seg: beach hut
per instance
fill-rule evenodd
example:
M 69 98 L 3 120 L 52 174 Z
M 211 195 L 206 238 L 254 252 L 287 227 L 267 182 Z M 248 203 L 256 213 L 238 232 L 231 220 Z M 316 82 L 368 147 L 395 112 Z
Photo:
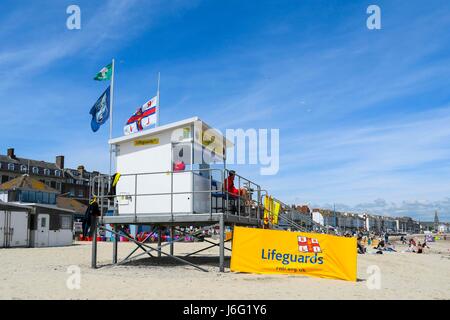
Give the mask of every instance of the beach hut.
M 2 223 L 5 227 L 14 228 L 12 236 L 20 237 L 20 240 L 13 240 L 10 229 L 6 230 L 7 235 L 3 232 L 4 237 L 8 237 L 12 240 L 8 241 L 9 247 L 16 243 L 21 246 L 42 247 L 71 245 L 73 240 L 73 218 L 74 210 L 59 208 L 56 204 L 56 197 L 58 191 L 49 187 L 40 181 L 36 180 L 26 174 L 0 185 L 0 196 L 3 208 L 9 208 L 8 210 L 0 210 L 4 212 L 3 216 L 6 222 Z M 27 235 L 25 242 L 23 234 Z M 15 208 L 15 210 L 11 210 L 10 208 Z
M 0 248 L 17 247 L 28 247 L 30 242 L 29 223 L 30 214 L 32 207 L 10 204 L 0 201 Z

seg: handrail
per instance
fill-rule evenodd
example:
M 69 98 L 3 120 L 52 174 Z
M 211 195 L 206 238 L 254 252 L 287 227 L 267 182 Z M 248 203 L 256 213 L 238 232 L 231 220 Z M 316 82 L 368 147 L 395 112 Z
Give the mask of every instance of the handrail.
M 228 176 L 230 170 L 224 169 L 207 168 L 203 169 L 198 168 L 180 171 L 162 171 L 152 172 L 130 173 L 121 174 L 121 179 L 128 177 L 134 177 L 134 193 L 109 195 L 104 193 L 104 189 L 99 186 L 104 186 L 105 182 L 109 185 L 111 181 L 111 177 L 107 175 L 100 175 L 93 178 L 92 196 L 99 198 L 99 203 L 103 203 L 104 199 L 108 200 L 108 208 L 111 200 L 114 206 L 114 212 L 116 209 L 116 198 L 124 196 L 134 198 L 134 210 L 135 221 L 137 221 L 137 201 L 138 197 L 147 196 L 159 196 L 170 195 L 170 215 L 173 222 L 174 216 L 174 208 L 173 203 L 174 199 L 174 195 L 187 194 L 209 194 L 209 212 L 211 219 L 213 210 L 212 203 L 212 198 L 214 193 L 221 192 L 225 195 L 227 199 L 226 203 L 222 207 L 225 213 L 230 212 L 229 203 L 229 199 L 237 200 L 238 205 L 237 214 L 241 218 L 241 205 L 242 201 L 241 196 L 232 195 L 225 188 L 225 176 Z M 196 190 L 194 185 L 191 191 L 178 191 L 174 192 L 174 183 L 173 178 L 175 174 L 191 173 L 195 175 L 201 175 L 202 172 L 208 172 L 209 189 L 205 190 Z M 138 177 L 152 175 L 164 175 L 170 174 L 170 192 L 138 193 Z M 257 191 L 257 196 L 256 217 L 260 220 L 259 213 L 261 203 L 259 198 L 261 187 L 252 181 L 237 174 L 238 180 L 238 186 L 241 187 L 241 179 L 248 186 L 251 204 L 243 203 L 244 211 L 248 213 L 251 217 L 252 213 L 252 205 L 255 201 L 252 199 L 254 191 Z M 220 173 L 222 190 L 217 189 L 213 189 L 212 184 L 213 179 L 216 172 Z M 194 213 L 195 209 L 193 202 L 191 213 Z M 95 187 L 96 183 L 98 185 L 97 192 Z M 100 216 L 103 218 L 103 209 Z
M 225 213 L 230 212 L 229 203 L 230 198 L 237 200 L 237 216 L 241 218 L 241 204 L 243 199 L 241 195 L 237 196 L 225 190 L 225 177 L 229 175 L 230 170 L 226 169 L 207 168 L 203 169 L 198 168 L 180 171 L 164 171 L 121 174 L 121 178 L 128 177 L 134 177 L 134 194 L 104 195 L 106 182 L 108 191 L 111 180 L 111 176 L 107 175 L 99 175 L 92 178 L 92 195 L 98 198 L 103 209 L 104 199 L 107 199 L 109 209 L 112 201 L 114 213 L 116 209 L 116 198 L 125 196 L 134 198 L 134 213 L 135 221 L 137 221 L 137 201 L 138 197 L 147 196 L 164 196 L 170 195 L 170 213 L 172 221 L 174 220 L 174 208 L 173 203 L 174 199 L 174 195 L 191 194 L 193 195 L 206 193 L 209 194 L 209 212 L 211 219 L 213 214 L 212 201 L 213 193 L 222 192 L 226 198 L 226 202 L 221 206 Z M 264 219 L 264 210 L 266 210 L 263 200 L 264 196 L 269 196 L 268 190 L 263 189 L 257 184 L 241 175 L 235 174 L 238 179 L 237 187 L 241 190 L 241 179 L 247 187 L 251 202 L 248 206 L 244 200 L 244 212 L 252 213 L 252 202 L 254 205 L 253 194 L 256 190 L 256 206 L 255 210 L 257 220 L 260 221 Z M 193 187 L 192 191 L 180 191 L 174 192 L 174 174 L 190 173 L 201 176 L 201 172 L 208 172 L 209 190 L 196 190 Z M 138 176 L 159 175 L 170 175 L 170 192 L 142 193 L 138 193 Z M 295 222 L 291 213 L 297 213 L 301 216 L 302 220 L 306 220 L 307 224 L 314 228 L 317 227 L 321 230 L 326 230 L 326 228 L 312 220 L 312 218 L 307 216 L 292 208 L 273 196 L 272 199 L 280 204 L 279 218 L 289 226 L 299 230 L 306 230 L 306 228 Z M 219 171 L 221 178 L 222 190 L 212 188 L 213 174 Z M 191 213 L 194 213 L 195 209 L 193 203 Z M 96 194 L 95 189 L 96 184 L 98 189 Z M 101 210 L 101 215 L 103 218 L 103 210 Z M 261 215 L 261 208 L 263 211 Z
M 292 212 L 293 211 L 294 211 L 302 216 L 301 217 L 307 221 L 313 227 L 318 227 L 321 231 L 327 231 L 325 227 L 319 224 L 314 221 L 309 217 L 303 214 L 292 208 L 288 205 L 284 203 L 280 200 L 274 197 L 272 197 L 273 201 L 280 203 L 280 210 L 283 211 L 278 214 L 279 218 L 287 222 L 289 226 L 302 230 L 306 231 L 306 228 L 296 223 L 293 218 L 288 216 L 285 212 L 286 211 Z M 263 197 L 265 196 L 269 196 L 268 191 L 266 190 L 261 190 L 265 192 L 265 195 L 261 195 L 261 203 L 263 203 Z M 271 210 L 268 209 L 264 207 L 264 210 L 266 210 L 271 214 L 272 214 Z

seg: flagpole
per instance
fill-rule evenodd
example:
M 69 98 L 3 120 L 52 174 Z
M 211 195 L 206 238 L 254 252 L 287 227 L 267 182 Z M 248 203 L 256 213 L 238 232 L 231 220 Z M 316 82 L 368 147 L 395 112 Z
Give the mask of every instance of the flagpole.
M 160 123 L 160 72 L 158 72 L 158 79 L 157 96 L 157 117 L 156 126 L 158 127 Z
M 112 139 L 113 121 L 113 107 L 114 87 L 114 81 L 115 65 L 115 61 L 113 57 L 112 62 L 112 71 L 110 87 L 110 120 L 109 137 L 110 141 Z M 112 171 L 112 157 L 113 159 L 112 152 L 112 145 L 110 144 L 109 150 L 110 154 L 109 170 L 109 174 L 111 177 Z

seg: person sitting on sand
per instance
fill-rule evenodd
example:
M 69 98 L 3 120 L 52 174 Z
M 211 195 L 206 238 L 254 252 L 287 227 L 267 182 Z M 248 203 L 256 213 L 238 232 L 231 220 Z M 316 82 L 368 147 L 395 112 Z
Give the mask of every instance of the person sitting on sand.
M 419 254 L 423 253 L 423 248 L 420 242 L 419 241 L 417 248 L 417 253 Z
M 380 240 L 376 248 L 375 246 L 374 249 L 384 249 L 385 245 L 385 244 L 384 240 Z
M 384 250 L 387 251 L 392 252 L 396 252 L 395 247 L 394 245 L 389 243 L 390 244 L 387 244 Z
M 366 248 L 362 245 L 362 236 L 359 236 L 357 239 L 357 249 L 358 254 L 364 254 L 366 252 Z

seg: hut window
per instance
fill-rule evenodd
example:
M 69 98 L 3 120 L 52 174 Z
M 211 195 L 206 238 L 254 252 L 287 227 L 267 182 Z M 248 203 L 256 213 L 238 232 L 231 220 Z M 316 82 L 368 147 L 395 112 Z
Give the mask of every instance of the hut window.
M 32 169 L 32 173 L 34 174 L 38 174 L 39 173 L 39 169 L 37 167 L 33 167 Z
M 42 193 L 42 203 L 48 204 L 49 202 L 49 194 L 47 193 Z
M 34 200 L 38 203 L 43 203 L 43 193 L 41 192 L 36 192 L 36 200 Z
M 190 144 L 186 144 L 180 143 L 181 144 L 177 144 L 173 145 L 172 154 L 172 162 L 173 160 L 172 166 L 172 170 L 177 171 L 189 170 L 190 169 L 191 161 L 191 146 Z
M 61 229 L 72 229 L 72 221 L 71 216 L 67 215 L 62 215 L 60 216 L 61 220 Z
M 28 198 L 27 202 L 35 202 L 36 200 L 36 192 L 32 191 L 29 191 L 28 194 Z
M 61 171 L 59 170 L 55 170 L 55 176 L 60 177 L 61 175 Z
M 49 193 L 48 196 L 48 204 L 56 204 L 56 195 L 52 193 Z
M 25 165 L 21 165 L 20 169 L 22 173 L 23 172 L 26 172 L 27 170 L 27 166 Z
M 15 168 L 14 164 L 12 163 L 8 163 L 8 170 L 14 170 Z
M 44 174 L 46 175 L 50 175 L 50 170 L 48 169 L 44 169 Z
M 60 215 L 56 214 L 51 214 L 50 217 L 50 225 L 49 229 L 52 230 L 57 230 L 61 228 L 61 226 Z

